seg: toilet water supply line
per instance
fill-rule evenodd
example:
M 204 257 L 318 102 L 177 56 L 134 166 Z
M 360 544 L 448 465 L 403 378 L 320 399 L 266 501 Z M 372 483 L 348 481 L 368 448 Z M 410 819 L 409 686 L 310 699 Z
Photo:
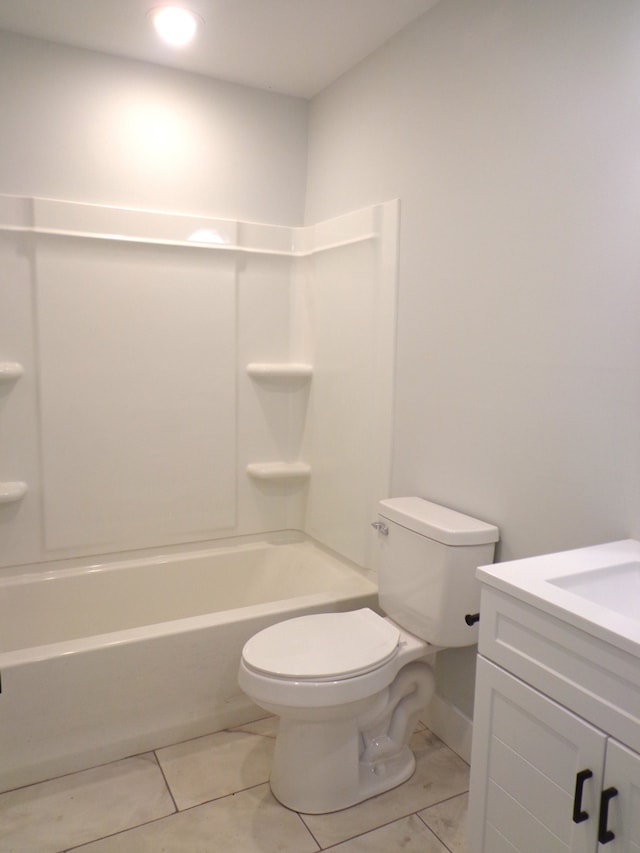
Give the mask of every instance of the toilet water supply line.
M 432 667 L 422 662 L 414 662 L 405 666 L 388 689 L 388 697 L 383 710 L 369 723 L 364 723 L 362 735 L 366 746 L 360 757 L 360 762 L 373 764 L 397 753 L 402 747 L 407 745 L 412 733 L 419 712 L 426 707 L 435 690 L 435 676 Z M 388 720 L 388 724 L 383 732 L 375 731 L 376 727 Z M 389 719 L 389 708 L 393 708 Z

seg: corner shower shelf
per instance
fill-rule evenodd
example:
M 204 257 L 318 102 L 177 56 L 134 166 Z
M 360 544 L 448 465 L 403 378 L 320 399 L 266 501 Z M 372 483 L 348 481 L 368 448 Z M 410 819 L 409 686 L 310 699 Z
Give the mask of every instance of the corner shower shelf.
M 14 381 L 21 377 L 23 373 L 23 369 L 22 365 L 16 362 L 4 362 L 0 361 L 0 384 L 7 383 Z
M 17 502 L 23 498 L 27 492 L 28 488 L 26 483 L 19 481 L 13 482 L 0 482 L 0 504 Z
M 312 375 L 313 370 L 312 365 L 304 363 L 295 363 L 291 362 L 275 363 L 260 362 L 258 363 L 249 363 L 246 368 L 249 376 L 256 379 L 279 380 L 304 380 L 309 379 Z
M 288 463 L 284 462 L 266 462 L 264 463 L 252 463 L 248 465 L 246 470 L 248 475 L 254 479 L 263 480 L 297 480 L 308 479 L 311 472 L 311 468 L 307 463 L 301 462 Z

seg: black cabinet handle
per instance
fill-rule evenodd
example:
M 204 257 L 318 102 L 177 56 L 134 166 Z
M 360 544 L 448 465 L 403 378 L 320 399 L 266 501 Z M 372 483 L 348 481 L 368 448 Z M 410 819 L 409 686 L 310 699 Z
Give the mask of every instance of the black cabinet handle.
M 589 814 L 582 809 L 582 800 L 584 783 L 589 779 L 593 777 L 593 772 L 588 769 L 584 769 L 576 774 L 576 778 L 573 807 L 573 822 L 578 823 L 585 821 L 589 818 Z
M 618 790 L 613 786 L 602 791 L 600 801 L 600 810 L 598 830 L 598 841 L 602 844 L 610 843 L 615 837 L 615 833 L 608 828 L 608 814 L 609 804 L 612 799 L 618 795 Z

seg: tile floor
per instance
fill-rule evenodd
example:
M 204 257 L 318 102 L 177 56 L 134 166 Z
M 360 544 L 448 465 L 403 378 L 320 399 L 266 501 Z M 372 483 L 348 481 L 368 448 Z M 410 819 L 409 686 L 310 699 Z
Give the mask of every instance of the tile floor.
M 403 786 L 343 811 L 325 815 L 303 815 L 285 809 L 272 797 L 267 780 L 278 720 L 271 717 L 227 731 L 220 732 L 0 795 L 0 853 L 59 853 L 73 850 L 85 853 L 293 853 L 308 853 L 328 849 L 342 853 L 386 853 L 400 849 L 408 853 L 464 853 L 468 765 L 420 724 L 411 744 L 417 758 L 417 772 Z

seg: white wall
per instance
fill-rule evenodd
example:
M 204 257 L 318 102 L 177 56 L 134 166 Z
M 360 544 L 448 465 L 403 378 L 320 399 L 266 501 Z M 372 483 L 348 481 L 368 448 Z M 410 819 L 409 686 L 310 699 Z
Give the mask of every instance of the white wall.
M 502 533 L 501 560 L 640 534 L 640 119 L 640 7 L 635 0 L 445 0 L 311 102 L 306 217 L 310 221 L 398 195 L 402 205 L 392 493 L 422 495 L 498 524 Z M 473 653 L 464 651 L 445 655 L 439 690 L 468 712 L 473 684 Z
M 0 102 L 3 111 L 0 126 L 0 193 L 55 198 L 92 203 L 203 214 L 277 224 L 301 224 L 305 182 L 307 101 L 216 81 L 195 75 L 0 32 Z

